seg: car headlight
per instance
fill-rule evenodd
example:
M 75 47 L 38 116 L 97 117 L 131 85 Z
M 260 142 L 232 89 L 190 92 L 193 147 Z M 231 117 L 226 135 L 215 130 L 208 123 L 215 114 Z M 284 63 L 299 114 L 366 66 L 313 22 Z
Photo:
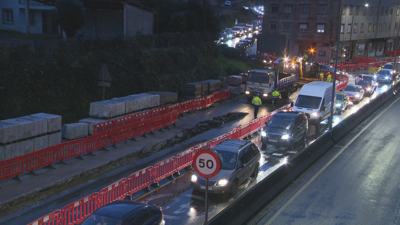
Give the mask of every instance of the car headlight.
M 197 182 L 197 176 L 193 174 L 191 178 L 192 183 L 193 182 Z
M 266 93 L 264 93 L 263 96 L 266 97 L 269 95 Z
M 226 179 L 222 179 L 218 181 L 218 186 L 225 186 L 230 182 Z
M 368 87 L 367 90 L 370 91 L 372 90 L 371 87 Z
M 340 103 L 336 103 L 336 105 L 334 105 L 339 107 L 343 104 Z
M 387 80 L 390 78 L 387 76 L 384 78 Z
M 356 99 L 357 98 L 361 96 L 358 94 L 355 95 Z
M 318 113 L 316 112 L 314 112 L 310 114 L 312 115 L 310 116 L 314 117 L 318 117 Z
M 245 91 L 245 94 L 250 94 L 250 91 Z
M 264 131 L 262 131 L 261 134 L 261 136 L 266 137 L 267 135 L 268 134 Z
M 285 139 L 283 140 L 289 139 L 289 135 L 287 134 L 284 135 L 280 138 L 283 139 Z

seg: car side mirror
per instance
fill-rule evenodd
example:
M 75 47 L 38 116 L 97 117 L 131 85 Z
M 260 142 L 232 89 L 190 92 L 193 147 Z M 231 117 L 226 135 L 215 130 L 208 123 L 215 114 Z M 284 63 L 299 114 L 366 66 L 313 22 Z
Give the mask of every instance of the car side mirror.
M 325 107 L 324 104 L 321 108 L 321 111 L 325 111 Z
M 242 164 L 238 166 L 238 169 L 244 168 L 245 166 L 246 165 Z
M 269 121 L 265 122 L 265 125 L 268 125 L 269 122 L 267 122 Z

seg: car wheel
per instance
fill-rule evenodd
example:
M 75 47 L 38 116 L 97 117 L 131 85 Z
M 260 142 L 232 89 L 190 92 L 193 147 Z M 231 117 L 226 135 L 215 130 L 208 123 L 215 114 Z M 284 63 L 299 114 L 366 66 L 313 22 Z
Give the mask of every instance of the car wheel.
M 267 144 L 262 143 L 261 149 L 263 150 L 267 149 Z
M 233 182 L 231 187 L 230 190 L 230 195 L 233 195 L 231 196 L 235 195 L 236 191 L 237 191 L 238 181 L 237 180 L 233 180 L 235 181 Z
M 256 179 L 258 175 L 259 169 L 259 165 L 257 164 L 252 175 L 252 178 Z

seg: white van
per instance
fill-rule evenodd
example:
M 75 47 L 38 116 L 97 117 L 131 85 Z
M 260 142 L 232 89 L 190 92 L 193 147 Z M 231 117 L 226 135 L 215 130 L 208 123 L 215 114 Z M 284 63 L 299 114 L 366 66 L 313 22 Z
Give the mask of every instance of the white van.
M 319 131 L 319 126 L 320 122 L 330 117 L 332 100 L 332 94 L 336 94 L 333 90 L 333 86 L 331 82 L 315 81 L 303 86 L 300 91 L 295 103 L 293 107 L 294 110 L 304 112 L 309 119 L 309 125 L 315 125 L 318 133 Z M 335 99 L 332 101 L 335 102 Z

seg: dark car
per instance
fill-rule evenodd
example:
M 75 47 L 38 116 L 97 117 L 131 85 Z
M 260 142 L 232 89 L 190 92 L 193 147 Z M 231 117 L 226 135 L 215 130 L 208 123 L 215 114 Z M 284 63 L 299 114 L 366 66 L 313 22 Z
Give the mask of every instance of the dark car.
M 363 88 L 365 96 L 366 95 L 372 95 L 374 92 L 376 88 L 377 87 L 373 85 L 372 82 L 367 81 L 363 80 L 361 80 L 358 82 L 358 86 L 359 85 Z
M 394 80 L 393 71 L 394 70 L 385 69 L 383 69 L 379 71 L 376 74 L 378 83 L 390 83 Z
M 118 225 L 132 224 L 139 225 L 164 225 L 163 213 L 161 208 L 153 205 L 148 205 L 140 203 L 129 201 L 115 201 L 102 207 L 97 210 L 86 219 L 81 225 L 99 225 L 97 224 Z
M 292 111 L 281 111 L 274 115 L 263 130 L 261 136 L 263 146 L 261 147 L 264 149 L 269 145 L 273 145 L 277 147 L 288 147 L 289 149 L 293 149 L 296 142 L 300 141 L 305 145 L 307 140 L 306 139 L 308 128 L 308 119 L 304 112 Z

